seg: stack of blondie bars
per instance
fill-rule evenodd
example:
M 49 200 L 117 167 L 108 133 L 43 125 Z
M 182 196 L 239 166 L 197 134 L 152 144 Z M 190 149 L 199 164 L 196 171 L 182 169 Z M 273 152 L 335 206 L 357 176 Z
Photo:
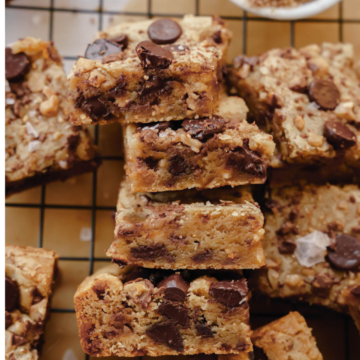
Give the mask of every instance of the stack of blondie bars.
M 232 35 L 220 18 L 186 16 L 182 20 L 160 19 L 119 25 L 102 32 L 86 50 L 85 57 L 78 60 L 69 76 L 69 97 L 73 105 L 72 120 L 78 124 L 106 124 L 113 121 L 123 122 L 127 179 L 120 186 L 116 217 L 115 238 L 107 252 L 115 264 L 86 280 L 79 288 L 75 296 L 75 305 L 83 350 L 94 356 L 189 355 L 202 353 L 249 355 L 252 351 L 249 322 L 248 287 L 241 269 L 256 269 L 265 265 L 262 243 L 264 219 L 259 207 L 253 200 L 248 184 L 263 184 L 267 176 L 267 167 L 275 148 L 272 137 L 246 121 L 248 109 L 243 99 L 236 96 L 228 96 L 225 89 L 226 53 Z

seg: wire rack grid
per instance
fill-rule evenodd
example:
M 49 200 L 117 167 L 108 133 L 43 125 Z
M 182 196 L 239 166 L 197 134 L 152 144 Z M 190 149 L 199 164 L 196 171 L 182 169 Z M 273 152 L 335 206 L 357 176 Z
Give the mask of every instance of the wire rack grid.
M 254 324 L 262 324 L 277 317 L 285 315 L 288 311 L 297 309 L 303 313 L 308 321 L 316 323 L 316 319 L 324 322 L 324 318 L 336 319 L 336 327 L 340 326 L 338 333 L 342 334 L 341 340 L 337 340 L 338 344 L 335 356 L 329 355 L 328 359 L 356 360 L 359 353 L 358 339 L 354 333 L 354 326 L 348 317 L 316 308 L 310 308 L 305 305 L 296 305 L 282 301 L 258 299 L 251 307 L 251 317 Z M 38 247 L 44 247 L 44 227 L 45 213 L 46 209 L 70 210 L 87 210 L 91 212 L 91 237 L 88 256 L 60 256 L 60 261 L 85 262 L 89 263 L 88 274 L 92 274 L 94 270 L 94 264 L 109 261 L 106 257 L 96 257 L 94 252 L 96 233 L 97 211 L 115 211 L 115 206 L 103 206 L 97 204 L 98 178 L 98 170 L 92 173 L 91 186 L 91 205 L 62 204 L 46 203 L 46 192 L 47 186 L 42 186 L 39 203 L 17 202 L 12 202 L 11 198 L 6 204 L 6 208 L 34 208 L 39 210 Z M 21 1 L 15 1 L 7 8 L 13 11 L 24 10 L 38 12 L 47 12 L 49 19 L 48 34 L 44 34 L 43 39 L 46 35 L 49 40 L 54 40 L 54 14 L 59 13 L 74 12 L 82 14 L 90 14 L 98 17 L 97 30 L 105 29 L 103 15 L 114 16 L 135 16 L 151 18 L 160 16 L 179 17 L 185 14 L 177 13 L 164 13 L 154 11 L 153 2 L 158 0 L 144 0 L 146 6 L 144 11 L 117 11 L 104 8 L 104 0 L 88 0 L 97 6 L 92 8 L 60 6 L 64 3 L 59 0 L 45 0 Z M 328 24 L 338 24 L 338 40 L 342 41 L 344 37 L 344 24 L 360 24 L 360 18 L 343 18 L 343 3 L 339 2 L 337 12 L 339 16 L 328 18 L 313 18 L 289 22 L 289 27 L 287 45 L 295 46 L 296 27 L 297 23 Z M 253 16 L 244 11 L 239 15 L 222 15 L 223 20 L 240 22 L 242 33 L 241 46 L 235 50 L 239 53 L 248 54 L 248 47 L 252 40 L 248 33 L 249 24 L 257 22 L 267 22 L 278 23 L 277 21 Z M 212 2 L 216 1 L 220 2 L 223 0 L 188 0 L 194 2 L 193 12 L 197 15 L 205 13 L 200 11 L 201 6 L 206 10 L 206 1 Z M 51 309 L 51 313 L 74 314 L 74 308 L 56 307 Z M 103 161 L 110 161 L 121 162 L 124 158 L 119 155 L 102 156 Z M 94 126 L 94 143 L 98 145 L 101 127 Z M 78 57 L 71 55 L 63 57 L 66 62 L 73 62 Z M 81 359 L 76 356 L 75 357 L 59 355 L 59 359 Z M 89 359 L 89 355 L 84 355 L 84 359 Z M 118 0 L 120 5 L 125 0 Z M 50 357 L 55 360 L 56 355 Z M 331 354 L 331 350 L 326 353 Z

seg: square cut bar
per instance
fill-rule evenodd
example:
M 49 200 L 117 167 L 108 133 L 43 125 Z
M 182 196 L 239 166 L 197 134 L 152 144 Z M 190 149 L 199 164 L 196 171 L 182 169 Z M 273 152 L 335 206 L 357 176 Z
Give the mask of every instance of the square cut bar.
M 249 322 L 249 307 L 247 302 L 248 290 L 246 280 L 237 272 L 215 271 L 211 272 L 195 271 L 174 272 L 127 267 L 121 269 L 117 264 L 113 264 L 86 279 L 79 287 L 74 297 L 76 313 L 82 347 L 85 352 L 93 356 L 123 356 L 130 357 L 146 355 L 152 356 L 171 355 L 189 355 L 202 353 L 209 354 L 248 353 L 252 351 Z
M 23 359 L 30 360 L 38 360 L 43 340 L 43 335 L 45 324 L 50 306 L 50 301 L 51 287 L 55 275 L 58 256 L 55 252 L 42 249 L 36 249 L 31 247 L 9 246 L 5 246 L 5 297 L 5 360 Z
M 310 360 L 323 360 L 323 357 L 318 348 L 316 343 L 316 339 L 312 336 L 311 329 L 307 325 L 306 320 L 297 312 L 290 312 L 289 314 L 262 327 L 254 330 L 251 338 L 254 345 L 254 359 L 283 360 L 293 359 Z M 266 357 L 261 356 L 265 354 Z
M 129 183 L 124 182 L 120 189 L 116 216 L 115 239 L 106 255 L 122 263 L 150 268 L 175 269 L 185 268 L 190 269 L 249 269 L 258 268 L 265 265 L 262 243 L 263 230 L 263 216 L 258 206 L 254 201 L 248 187 L 225 188 L 199 191 L 192 190 L 158 193 L 130 193 Z
M 135 192 L 149 192 L 181 190 L 188 188 L 212 188 L 229 185 L 234 186 L 239 185 L 264 183 L 266 179 L 267 162 L 272 156 L 275 146 L 271 136 L 260 131 L 257 126 L 246 122 L 247 107 L 241 98 L 223 96 L 214 116 L 207 118 L 144 125 L 138 124 L 129 124 L 125 126 L 126 175 L 131 185 L 131 190 Z
M 303 187 L 295 187 L 273 188 L 270 193 L 266 202 L 270 212 L 265 213 L 265 223 L 264 248 L 266 263 L 266 267 L 253 276 L 254 287 L 272 297 L 291 298 L 296 298 L 320 305 L 326 306 L 338 311 L 348 312 L 348 307 L 342 293 L 349 287 L 360 283 L 360 188 L 356 185 L 348 185 L 343 187 L 330 185 L 322 186 L 307 185 Z
M 212 115 L 217 105 L 220 86 L 223 82 L 223 71 L 226 67 L 226 51 L 232 35 L 220 18 L 207 16 L 199 17 L 188 15 L 179 20 L 162 19 L 120 24 L 99 33 L 95 42 L 88 46 L 84 58 L 80 58 L 74 66 L 68 78 L 70 100 L 74 107 L 71 118 L 73 124 L 104 124 L 114 121 L 147 123 L 157 121 L 177 120 L 197 116 L 201 117 Z
M 5 157 L 6 195 L 10 195 L 28 188 L 93 170 L 99 165 L 100 161 L 97 157 L 89 132 L 81 127 L 73 127 L 69 121 L 69 105 L 66 99 L 66 76 L 63 69 L 61 59 L 52 43 L 32 38 L 26 38 L 12 44 L 11 48 L 6 49 L 5 130 Z
M 259 125 L 266 127 L 274 136 L 275 141 L 279 144 L 280 152 L 283 161 L 291 163 L 312 164 L 326 163 L 331 164 L 338 159 L 353 168 L 360 169 L 360 89 L 358 76 L 353 66 L 354 52 L 352 45 L 325 43 L 321 45 L 310 45 L 299 50 L 289 48 L 271 50 L 258 57 L 248 57 L 241 55 L 234 60 L 234 68 L 230 73 L 230 81 L 247 103 L 251 115 Z

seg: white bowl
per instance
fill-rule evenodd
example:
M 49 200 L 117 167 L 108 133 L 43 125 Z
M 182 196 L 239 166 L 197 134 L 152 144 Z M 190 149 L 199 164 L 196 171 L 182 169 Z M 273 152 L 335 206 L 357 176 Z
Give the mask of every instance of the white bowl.
M 337 3 L 342 0 L 313 0 L 307 3 L 294 7 L 281 7 L 277 8 L 273 7 L 251 7 L 249 0 L 230 0 L 235 4 L 247 11 L 263 17 L 280 20 L 294 20 L 311 17 L 322 12 L 326 10 Z

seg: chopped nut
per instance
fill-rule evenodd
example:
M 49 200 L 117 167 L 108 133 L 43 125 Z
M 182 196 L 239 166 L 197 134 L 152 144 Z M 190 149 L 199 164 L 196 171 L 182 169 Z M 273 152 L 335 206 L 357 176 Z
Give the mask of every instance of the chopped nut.
M 59 132 L 55 132 L 53 135 L 53 139 L 56 140 L 60 139 L 63 135 L 63 134 Z
M 322 76 L 327 74 L 329 66 L 327 61 L 322 57 L 312 58 L 308 63 L 308 66 L 309 68 L 313 73 L 314 74 L 318 76 Z
M 342 118 L 348 120 L 354 120 L 357 118 L 356 117 L 353 110 L 354 108 L 354 103 L 350 101 L 348 102 L 341 102 L 335 109 L 335 113 L 337 117 Z
M 295 117 L 294 122 L 295 125 L 299 131 L 302 131 L 305 125 L 305 123 L 304 119 L 300 116 L 299 115 Z
M 310 145 L 316 147 L 321 147 L 323 144 L 325 140 L 325 138 L 323 136 L 312 133 L 310 133 L 308 138 L 307 140 L 309 144 Z
M 30 72 L 29 77 L 27 83 L 28 86 L 32 92 L 40 92 L 44 89 L 46 82 L 46 77 L 45 73 L 35 72 Z
M 46 85 L 43 89 L 43 91 L 42 91 L 45 96 L 49 99 L 51 96 L 56 95 L 56 92 L 54 90 L 47 86 Z
M 296 274 L 290 274 L 286 276 L 284 283 L 289 286 L 292 287 L 296 287 L 301 286 L 304 282 L 300 276 Z
M 59 104 L 59 100 L 57 96 L 56 95 L 52 95 L 49 99 L 41 103 L 39 108 L 42 115 L 49 117 L 56 116 L 58 110 Z
M 142 307 L 147 308 L 151 301 L 152 296 L 151 295 L 154 288 L 153 284 L 148 280 L 141 280 L 139 281 L 127 282 L 124 286 L 124 291 L 133 299 L 135 303 L 139 303 Z
M 267 274 L 268 278 L 269 281 L 272 288 L 277 288 L 278 283 L 279 273 L 272 269 L 269 269 Z
M 340 201 L 337 206 L 338 208 L 338 209 L 342 210 L 346 210 L 348 207 L 348 203 L 345 201 Z
M 102 83 L 106 81 L 106 76 L 99 71 L 98 70 L 94 70 L 91 74 L 89 80 L 89 84 L 92 86 L 96 87 L 100 87 Z
M 89 59 L 84 58 L 80 58 L 76 63 L 76 70 L 81 73 L 87 72 L 90 71 L 95 68 L 96 65 L 94 61 Z

